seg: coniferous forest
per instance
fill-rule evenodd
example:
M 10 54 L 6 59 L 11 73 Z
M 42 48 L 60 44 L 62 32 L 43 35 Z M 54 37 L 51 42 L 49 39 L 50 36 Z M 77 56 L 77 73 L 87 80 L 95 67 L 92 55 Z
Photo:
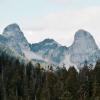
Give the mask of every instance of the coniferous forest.
M 2 53 L 0 56 L 0 100 L 100 100 L 100 62 L 98 61 L 94 69 L 93 70 L 90 66 L 84 65 L 84 67 L 85 68 L 81 69 L 78 73 L 74 67 L 70 67 L 67 71 L 63 66 L 63 68 L 57 67 L 59 68 L 55 71 L 54 72 L 52 66 L 50 66 L 50 70 L 48 70 L 48 71 L 42 68 L 40 64 L 36 64 L 34 67 L 30 61 L 28 64 L 20 63 L 19 59 L 12 57 L 8 56 L 10 55 L 4 54 Z

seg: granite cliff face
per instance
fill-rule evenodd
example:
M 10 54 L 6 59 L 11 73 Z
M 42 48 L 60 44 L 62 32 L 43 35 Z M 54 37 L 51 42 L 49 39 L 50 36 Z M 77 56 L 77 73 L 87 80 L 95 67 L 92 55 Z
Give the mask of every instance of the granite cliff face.
M 65 66 L 72 66 L 74 65 L 79 66 L 83 66 L 85 61 L 87 61 L 88 64 L 95 64 L 95 63 L 100 56 L 99 57 L 100 53 L 98 46 L 97 46 L 93 37 L 90 33 L 84 30 L 78 30 L 75 34 L 74 40 L 73 44 L 69 47 L 61 46 L 60 44 L 55 41 L 51 39 L 47 39 L 41 42 L 36 44 L 32 44 L 31 47 L 32 51 L 40 55 L 45 58 L 48 58 L 49 60 L 50 61 L 61 66 L 61 65 L 65 64 Z
M 88 64 L 93 63 L 97 60 L 96 57 L 95 53 L 99 50 L 98 46 L 97 46 L 95 41 L 92 35 L 88 32 L 84 30 L 81 30 L 77 31 L 75 35 L 73 44 L 69 47 L 69 52 L 70 50 L 71 59 L 70 57 L 71 62 L 75 63 L 78 67 L 79 64 L 79 67 L 82 63 L 83 65 L 86 60 Z M 94 57 L 90 57 L 93 56 L 94 55 Z
M 43 59 L 41 58 L 33 52 L 32 53 L 28 42 L 24 35 L 24 33 L 23 33 L 18 25 L 14 23 L 15 24 L 11 24 L 7 26 L 4 30 L 2 35 L 0 35 L 0 43 L 8 47 L 13 50 L 20 55 L 26 57 L 28 59 L 33 59 L 31 58 L 38 59 Z

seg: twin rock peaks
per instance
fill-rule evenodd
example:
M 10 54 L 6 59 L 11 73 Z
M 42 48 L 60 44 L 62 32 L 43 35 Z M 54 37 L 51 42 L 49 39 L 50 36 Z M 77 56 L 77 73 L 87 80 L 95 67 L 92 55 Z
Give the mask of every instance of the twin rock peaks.
M 25 38 L 23 33 L 20 28 L 16 23 L 15 23 L 7 26 L 4 30 L 2 35 L 0 35 L 0 45 L 4 45 L 6 47 L 10 47 L 8 48 L 12 49 L 18 54 L 28 59 L 33 61 L 34 62 L 38 62 L 46 64 L 52 64 L 62 66 L 64 63 L 67 69 L 70 66 L 77 66 L 78 68 L 83 67 L 85 61 L 87 61 L 88 64 L 92 64 L 94 65 L 99 58 L 100 60 L 100 51 L 92 35 L 88 32 L 82 29 L 77 31 L 75 35 L 73 44 L 69 47 L 63 46 L 56 42 L 55 40 L 51 39 L 45 39 L 44 41 L 37 43 L 32 44 L 28 43 L 27 39 Z

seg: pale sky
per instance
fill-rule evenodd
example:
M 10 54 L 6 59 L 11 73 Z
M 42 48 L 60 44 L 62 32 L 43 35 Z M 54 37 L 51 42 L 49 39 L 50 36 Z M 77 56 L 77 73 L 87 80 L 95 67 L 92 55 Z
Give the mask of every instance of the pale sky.
M 16 23 L 19 24 L 19 25 L 24 33 L 24 34 L 30 43 L 35 43 L 41 41 L 46 38 L 52 38 L 59 42 L 60 44 L 68 46 L 72 44 L 75 32 L 80 29 L 82 29 L 86 30 L 91 33 L 94 37 L 99 47 L 100 47 L 100 0 L 0 0 L 0 33 L 2 33 L 3 29 L 8 25 L 12 23 Z

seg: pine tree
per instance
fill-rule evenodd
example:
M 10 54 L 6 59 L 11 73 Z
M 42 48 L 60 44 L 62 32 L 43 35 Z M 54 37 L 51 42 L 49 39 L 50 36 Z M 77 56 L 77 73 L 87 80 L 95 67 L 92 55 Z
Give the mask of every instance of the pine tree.
M 68 72 L 67 85 L 66 83 L 68 93 L 66 93 L 70 95 L 69 96 L 71 95 L 72 100 L 75 99 L 73 100 L 77 100 L 77 95 L 78 97 L 77 93 L 79 88 L 79 86 L 78 82 L 79 84 L 78 79 L 78 73 L 74 67 L 70 67 L 68 71 Z
M 93 72 L 94 76 L 93 80 L 94 78 L 93 87 L 93 96 L 94 100 L 99 100 L 100 98 L 100 61 L 98 61 Z

